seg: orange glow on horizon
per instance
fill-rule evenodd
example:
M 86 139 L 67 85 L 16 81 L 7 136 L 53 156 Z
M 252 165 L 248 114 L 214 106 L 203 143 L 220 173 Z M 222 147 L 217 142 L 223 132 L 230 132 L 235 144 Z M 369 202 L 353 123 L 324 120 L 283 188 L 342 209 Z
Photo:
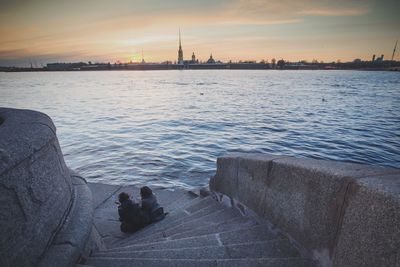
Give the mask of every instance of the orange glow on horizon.
M 26 64 L 32 60 L 44 63 L 55 62 L 88 61 L 117 62 L 141 62 L 143 49 L 145 62 L 176 61 L 178 45 L 178 25 L 182 30 L 182 43 L 185 59 L 189 59 L 193 51 L 199 60 L 206 61 L 212 52 L 216 60 L 226 61 L 286 59 L 292 61 L 319 59 L 328 62 L 337 60 L 350 61 L 356 58 L 369 59 L 375 54 L 390 58 L 395 41 L 400 35 L 399 29 L 400 18 L 394 10 L 400 5 L 396 0 L 383 0 L 377 5 L 371 0 L 363 1 L 351 0 L 339 3 L 333 0 L 322 3 L 313 0 L 285 1 L 239 0 L 206 2 L 186 1 L 184 5 L 178 0 L 142 2 L 119 0 L 112 4 L 105 0 L 79 2 L 74 0 L 62 3 L 46 0 L 30 1 L 20 0 L 9 4 L 0 10 L 0 64 Z M 400 60 L 399 52 L 394 59 Z

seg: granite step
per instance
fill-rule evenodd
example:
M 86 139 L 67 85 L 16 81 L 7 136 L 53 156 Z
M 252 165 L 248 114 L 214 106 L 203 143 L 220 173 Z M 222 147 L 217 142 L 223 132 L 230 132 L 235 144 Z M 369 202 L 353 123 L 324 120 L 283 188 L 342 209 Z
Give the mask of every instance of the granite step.
M 298 267 L 315 266 L 313 261 L 301 257 L 298 251 L 284 236 L 270 231 L 266 225 L 261 225 L 247 217 L 243 216 L 237 209 L 225 207 L 211 196 L 204 197 L 182 190 L 168 190 L 161 188 L 154 188 L 152 192 L 156 194 L 159 204 L 164 207 L 164 211 L 169 213 L 165 219 L 149 226 L 133 234 L 121 233 L 119 229 L 118 213 L 114 202 L 118 193 L 124 191 L 130 193 L 138 194 L 138 188 L 134 186 L 118 187 L 102 187 L 102 195 L 97 202 L 95 213 L 95 224 L 107 246 L 105 250 L 94 252 L 89 259 L 77 266 L 94 266 L 98 267 L 107 266 L 120 267 L 135 266 L 218 266 L 229 267 L 233 266 L 256 267 L 260 266 L 289 267 Z
M 216 201 L 210 197 L 202 198 L 204 197 L 198 197 L 190 201 L 184 201 L 186 200 L 179 201 L 179 203 L 174 205 L 175 209 L 171 209 L 174 207 L 167 207 L 169 206 L 164 207 L 164 211 L 169 213 L 167 217 L 162 221 L 157 224 L 157 225 L 161 225 L 173 222 L 182 218 L 186 217 L 206 208 L 210 205 L 216 203 Z M 196 207 L 194 210 L 190 208 L 192 207 Z M 186 210 L 189 209 L 190 211 Z
M 118 194 L 123 191 L 128 193 L 135 192 L 139 190 L 136 186 L 114 187 L 100 185 L 94 186 L 92 183 L 91 188 L 98 190 L 104 189 L 105 193 L 101 194 L 104 200 L 98 199 L 98 204 L 95 210 L 94 215 L 94 220 L 96 227 L 100 234 L 104 238 L 114 236 L 120 237 L 124 235 L 119 234 L 119 224 L 117 206 L 115 202 L 118 198 Z M 153 189 L 161 205 L 172 204 L 177 200 L 181 202 L 189 202 L 195 198 L 197 198 L 194 195 L 184 190 L 174 190 L 174 191 L 162 189 Z M 93 194 L 96 196 L 99 194 Z
M 170 249 L 135 251 L 111 252 L 102 252 L 92 255 L 96 257 L 127 258 L 146 258 L 169 259 L 201 259 L 205 258 L 210 259 L 224 259 L 247 258 L 285 257 L 300 257 L 299 252 L 295 249 L 293 247 L 287 239 L 277 239 L 279 240 L 244 243 L 222 246 L 211 246 L 195 248 Z
M 209 225 L 199 225 L 199 227 L 195 226 L 192 230 L 182 231 L 182 228 L 174 228 L 170 230 L 165 231 L 167 238 L 171 240 L 204 235 L 230 231 L 242 229 L 251 227 L 257 225 L 257 223 L 248 219 L 244 217 L 239 217 L 228 220 L 222 221 L 219 223 L 213 223 Z
M 282 237 L 268 230 L 267 227 L 259 225 L 260 226 L 255 226 L 244 229 L 237 230 L 214 234 L 171 240 L 142 244 L 129 245 L 121 247 L 117 247 L 105 250 L 103 252 L 129 251 L 150 250 L 170 249 L 202 247 L 209 246 L 216 246 L 229 245 L 252 242 L 273 240 L 278 239 L 282 239 Z
M 176 210 L 179 210 L 193 203 L 195 203 L 203 199 L 204 197 L 199 196 L 194 193 L 190 192 L 191 193 L 187 193 L 187 195 L 184 195 L 172 202 L 168 203 L 164 203 L 160 201 L 157 202 L 159 202 L 161 206 L 163 206 L 166 212 L 172 212 Z
M 197 197 L 190 200 L 180 199 L 178 199 L 174 202 L 168 205 L 166 205 L 164 206 L 166 210 L 166 211 L 171 212 L 178 211 L 183 209 L 191 205 L 193 205 L 203 200 L 206 197 L 198 196 Z
M 302 258 L 267 258 L 245 259 L 137 259 L 109 258 L 96 257 L 88 259 L 88 263 L 98 267 L 151 267 L 155 266 L 160 267 L 188 267 L 186 266 L 195 267 L 310 267 L 314 266 L 314 262 L 308 259 Z
M 184 222 L 188 222 L 192 220 L 195 220 L 204 216 L 218 212 L 224 211 L 224 208 L 216 202 L 210 205 L 199 210 L 191 214 L 188 214 L 182 211 L 183 212 L 176 213 L 172 215 L 168 214 L 165 219 L 157 223 L 150 225 L 135 233 L 131 236 L 130 240 L 132 240 L 147 237 L 155 233 L 159 232 L 164 231 L 170 227 L 174 227 L 183 223 Z
M 224 208 L 216 201 L 211 198 L 208 197 L 203 199 L 199 202 L 194 205 L 195 206 L 199 208 L 192 209 L 191 206 L 188 207 L 184 209 L 178 210 L 169 214 L 168 220 L 165 220 L 163 223 L 164 225 L 173 224 L 178 221 L 185 219 L 189 219 L 194 217 L 197 216 L 199 217 L 204 215 L 205 214 L 209 213 L 214 210 L 219 210 Z
M 133 240 L 139 240 L 136 238 L 141 237 L 146 238 L 151 236 L 166 237 L 166 233 L 171 234 L 183 232 L 192 230 L 197 228 L 201 226 L 211 226 L 224 221 L 240 218 L 240 214 L 237 210 L 228 208 L 224 208 L 213 212 L 204 216 L 198 218 L 194 216 L 193 220 L 187 221 L 180 224 L 167 226 L 166 227 L 160 226 L 156 227 L 156 229 L 153 228 L 152 231 L 143 232 L 137 236 L 136 233 L 132 236 L 134 238 L 127 238 L 115 245 L 117 247 L 128 245 L 136 241 Z
M 182 217 L 188 217 L 189 215 L 184 212 L 181 211 L 170 214 L 168 214 L 164 220 L 160 222 L 152 224 L 133 234 L 129 233 L 121 233 L 119 229 L 120 222 L 115 218 L 110 218 L 107 220 L 96 220 L 96 226 L 104 233 L 103 237 L 103 241 L 108 248 L 114 246 L 120 246 L 119 243 L 128 243 L 132 240 L 138 239 L 142 238 L 147 237 L 155 232 L 159 232 L 165 229 L 163 225 L 173 221 L 175 221 Z M 215 205 L 215 201 L 209 198 L 199 197 L 185 202 L 189 202 L 193 205 L 200 207 L 211 204 Z
M 210 234 L 229 231 L 247 228 L 256 225 L 256 223 L 244 217 L 235 218 L 226 220 L 219 222 L 205 222 L 202 220 L 197 223 L 191 222 L 180 225 L 176 227 L 171 228 L 161 232 L 158 232 L 146 238 L 138 239 L 133 240 L 128 243 L 133 244 L 140 244 L 156 242 L 177 239 Z
M 209 204 L 205 207 L 197 210 L 191 213 L 185 210 L 181 211 L 186 214 L 185 216 L 181 216 L 181 217 L 177 216 L 163 224 L 163 227 L 167 228 L 174 225 L 179 224 L 190 221 L 197 218 L 200 218 L 209 214 L 216 211 L 223 210 L 224 210 L 224 207 L 219 204 L 218 202 L 214 201 L 215 202 Z

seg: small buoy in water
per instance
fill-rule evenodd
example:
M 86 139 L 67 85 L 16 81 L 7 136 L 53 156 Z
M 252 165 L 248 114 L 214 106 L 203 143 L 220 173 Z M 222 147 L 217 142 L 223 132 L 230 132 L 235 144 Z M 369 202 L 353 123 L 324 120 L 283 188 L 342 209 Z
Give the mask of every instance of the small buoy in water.
M 326 101 L 325 98 L 322 98 L 322 102 L 325 102 Z
M 200 95 L 204 95 L 205 94 L 201 92 Z

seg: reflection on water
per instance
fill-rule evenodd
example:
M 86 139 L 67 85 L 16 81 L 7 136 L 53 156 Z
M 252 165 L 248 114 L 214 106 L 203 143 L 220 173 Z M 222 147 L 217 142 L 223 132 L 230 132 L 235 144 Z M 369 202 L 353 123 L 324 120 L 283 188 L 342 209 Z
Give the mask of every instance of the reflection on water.
M 262 152 L 346 161 L 400 167 L 400 73 L 384 72 L 330 71 L 259 71 L 199 70 L 197 71 L 94 72 L 8 73 L 0 73 L 0 106 L 34 109 L 50 114 L 57 127 L 58 136 L 68 165 L 82 174 L 90 181 L 109 183 L 130 183 L 192 188 L 196 186 L 205 185 L 214 173 L 216 157 L 232 151 Z

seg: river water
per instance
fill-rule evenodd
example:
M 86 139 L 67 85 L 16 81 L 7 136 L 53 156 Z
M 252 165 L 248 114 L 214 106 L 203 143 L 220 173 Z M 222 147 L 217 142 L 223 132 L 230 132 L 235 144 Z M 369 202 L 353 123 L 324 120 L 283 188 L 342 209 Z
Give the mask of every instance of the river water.
M 39 110 L 51 116 L 57 128 L 57 133 L 67 164 L 91 181 L 114 184 L 131 184 L 191 188 L 207 184 L 209 179 L 215 172 L 216 158 L 228 152 L 259 152 L 372 164 L 400 168 L 400 73 L 389 72 L 333 71 L 218 70 L 185 70 L 181 71 L 125 71 L 0 73 L 0 106 Z

